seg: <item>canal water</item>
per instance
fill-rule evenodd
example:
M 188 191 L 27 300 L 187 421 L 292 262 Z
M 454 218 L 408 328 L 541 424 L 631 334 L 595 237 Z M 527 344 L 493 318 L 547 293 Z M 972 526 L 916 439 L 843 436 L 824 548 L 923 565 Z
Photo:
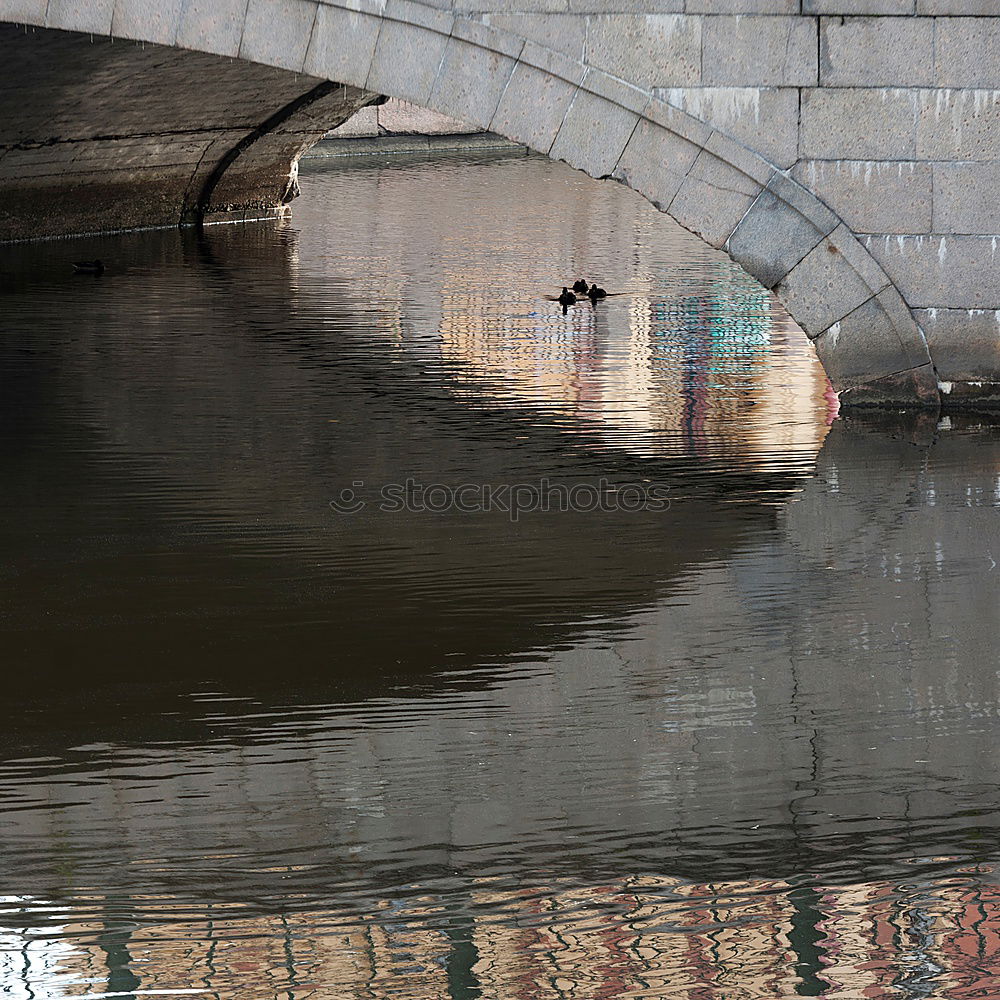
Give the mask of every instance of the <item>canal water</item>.
M 0 250 L 0 635 L 6 707 L 0 745 L 0 995 L 7 997 L 430 998 L 956 998 L 995 998 L 1000 959 L 1000 681 L 998 673 L 1000 434 L 980 418 L 844 418 L 806 339 L 754 281 L 626 190 L 533 156 L 451 157 L 309 168 L 291 222 L 12 246 Z M 563 311 L 550 297 L 577 277 L 600 281 L 614 296 Z M 103 277 L 73 275 L 68 262 L 98 256 L 108 264 Z

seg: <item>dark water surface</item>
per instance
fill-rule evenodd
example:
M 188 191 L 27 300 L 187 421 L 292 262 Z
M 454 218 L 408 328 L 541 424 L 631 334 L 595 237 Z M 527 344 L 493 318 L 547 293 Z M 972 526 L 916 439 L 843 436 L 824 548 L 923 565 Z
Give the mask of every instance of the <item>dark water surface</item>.
M 806 340 L 753 281 L 625 190 L 537 158 L 447 158 L 310 172 L 291 224 L 143 234 L 0 248 L 0 643 L 7 699 L 0 749 L 0 995 L 17 998 L 172 995 L 226 998 L 786 998 L 995 998 L 1000 959 L 1000 682 L 998 672 L 1000 433 L 971 418 L 889 425 L 843 418 Z M 544 297 L 578 275 L 622 294 L 562 313 Z M 66 261 L 98 256 L 110 263 L 103 278 L 73 277 Z

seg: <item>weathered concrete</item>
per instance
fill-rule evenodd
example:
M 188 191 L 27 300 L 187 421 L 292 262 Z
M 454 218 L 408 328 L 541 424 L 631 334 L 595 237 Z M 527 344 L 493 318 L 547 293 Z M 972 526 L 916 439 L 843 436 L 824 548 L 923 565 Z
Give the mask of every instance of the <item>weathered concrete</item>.
M 309 142 L 376 94 L 407 100 L 506 136 L 600 177 L 613 176 L 731 255 L 773 288 L 817 345 L 835 385 L 859 401 L 931 401 L 940 349 L 942 383 L 996 381 L 1000 329 L 970 318 L 968 349 L 957 350 L 964 310 L 1000 310 L 995 255 L 1000 219 L 994 196 L 1000 173 L 1000 15 L 993 0 L 430 0 L 75 0 L 0 0 L 0 21 L 37 26 L 0 35 L 10 67 L 24 46 L 65 48 L 58 58 L 29 60 L 0 81 L 0 181 L 6 192 L 0 236 L 169 221 L 233 211 L 258 215 L 278 208 L 294 191 L 294 159 Z M 921 322 L 933 314 L 950 317 L 927 335 Z M 164 46 L 136 48 L 124 39 Z

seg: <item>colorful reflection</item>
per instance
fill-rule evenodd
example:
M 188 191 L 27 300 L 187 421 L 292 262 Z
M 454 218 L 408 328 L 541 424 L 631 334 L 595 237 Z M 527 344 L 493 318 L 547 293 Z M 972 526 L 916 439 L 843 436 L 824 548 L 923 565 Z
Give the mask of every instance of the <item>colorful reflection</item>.
M 476 879 L 463 889 L 461 901 L 413 886 L 405 897 L 384 901 L 364 916 L 315 911 L 253 916 L 234 905 L 209 908 L 207 919 L 147 925 L 128 920 L 128 900 L 105 898 L 89 902 L 107 918 L 33 931 L 17 925 L 17 900 L 5 902 L 0 975 L 3 995 L 15 998 L 144 995 L 262 996 L 293 1000 L 316 996 L 452 998 L 490 997 L 502 1000 L 637 998 L 689 998 L 693 1000 L 753 1000 L 761 997 L 820 996 L 874 1000 L 905 997 L 993 998 L 1000 965 L 1000 891 L 990 866 L 954 867 L 935 881 L 870 882 L 824 887 L 754 880 L 694 884 L 646 874 L 592 886 L 558 880 L 513 891 Z
M 683 230 L 633 192 L 619 186 L 601 185 L 543 158 L 520 158 L 454 169 L 381 164 L 316 175 L 310 180 L 325 190 L 332 211 L 338 243 L 311 263 L 316 275 L 334 281 L 346 258 L 361 276 L 351 291 L 373 311 L 402 360 L 416 361 L 447 377 L 456 395 L 469 402 L 529 409 L 571 434 L 645 456 L 730 454 L 751 465 L 778 452 L 814 456 L 837 412 L 837 400 L 810 343 L 773 296 L 724 255 Z M 578 277 L 600 281 L 614 294 L 593 308 L 586 300 L 564 313 L 550 297 Z M 357 226 L 359 199 L 377 216 L 406 218 L 421 225 L 421 241 L 393 240 L 385 229 Z M 312 207 L 306 204 L 298 217 L 306 219 Z

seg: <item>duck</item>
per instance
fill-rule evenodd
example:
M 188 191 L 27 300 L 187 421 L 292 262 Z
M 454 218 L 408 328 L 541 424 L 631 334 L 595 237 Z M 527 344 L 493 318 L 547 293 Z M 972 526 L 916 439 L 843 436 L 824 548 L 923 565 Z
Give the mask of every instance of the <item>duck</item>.
M 589 287 L 587 282 L 583 279 L 579 279 L 572 285 L 572 291 L 575 293 L 586 295 Z
M 562 291 L 557 300 L 564 308 L 574 304 L 577 302 L 577 296 L 565 286 L 563 286 Z
M 592 283 L 589 288 L 588 295 L 592 302 L 592 303 L 607 297 L 607 293 L 605 289 L 602 288 L 595 283 Z
M 73 262 L 74 273 L 81 273 L 99 275 L 103 274 L 105 270 L 105 266 L 101 260 L 97 259 L 91 261 Z

